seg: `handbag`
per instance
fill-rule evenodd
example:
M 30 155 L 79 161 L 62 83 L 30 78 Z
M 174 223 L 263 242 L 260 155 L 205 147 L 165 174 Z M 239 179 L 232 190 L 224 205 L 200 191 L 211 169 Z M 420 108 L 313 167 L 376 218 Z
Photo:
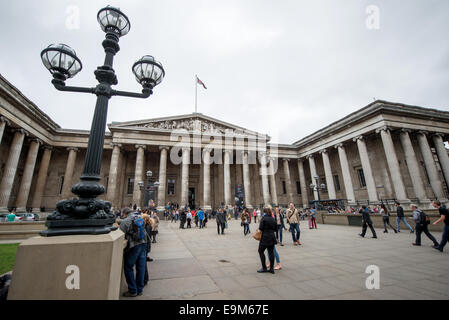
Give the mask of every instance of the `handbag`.
M 262 231 L 259 229 L 258 229 L 253 236 L 254 239 L 258 241 L 260 241 L 262 237 Z

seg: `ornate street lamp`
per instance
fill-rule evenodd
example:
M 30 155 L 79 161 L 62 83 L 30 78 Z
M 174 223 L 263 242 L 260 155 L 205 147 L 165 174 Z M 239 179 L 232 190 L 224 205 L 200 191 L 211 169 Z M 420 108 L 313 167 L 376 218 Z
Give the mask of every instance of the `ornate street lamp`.
M 161 64 L 151 56 L 145 55 L 132 66 L 132 70 L 137 80 L 142 86 L 142 93 L 138 93 L 114 90 L 111 86 L 118 83 L 113 66 L 114 55 L 120 50 L 119 39 L 130 31 L 130 20 L 117 8 L 107 6 L 98 12 L 97 19 L 102 29 L 106 33 L 105 39 L 102 43 L 105 53 L 104 65 L 97 68 L 94 73 L 99 84 L 94 87 L 80 87 L 66 86 L 65 81 L 75 76 L 82 68 L 82 64 L 75 51 L 65 44 L 50 45 L 40 53 L 44 65 L 53 76 L 52 82 L 56 89 L 62 91 L 89 93 L 97 95 L 97 100 L 89 138 L 83 172 L 79 182 L 72 187 L 72 192 L 80 197 L 78 199 L 64 200 L 58 202 L 55 211 L 47 217 L 46 225 L 48 229 L 41 232 L 42 236 L 50 236 L 84 234 L 105 234 L 117 228 L 112 226 L 115 219 L 110 202 L 96 199 L 100 195 L 105 192 L 105 187 L 100 184 L 100 173 L 109 99 L 113 96 L 122 96 L 142 98 L 147 98 L 153 93 L 152 89 L 164 79 L 165 72 Z
M 326 186 L 323 182 L 320 186 L 318 181 L 319 177 L 317 176 L 314 177 L 316 183 L 315 184 L 311 183 L 310 186 L 311 189 L 315 191 L 317 191 L 318 200 L 319 202 L 321 201 L 320 196 L 320 190 L 325 190 L 326 188 Z

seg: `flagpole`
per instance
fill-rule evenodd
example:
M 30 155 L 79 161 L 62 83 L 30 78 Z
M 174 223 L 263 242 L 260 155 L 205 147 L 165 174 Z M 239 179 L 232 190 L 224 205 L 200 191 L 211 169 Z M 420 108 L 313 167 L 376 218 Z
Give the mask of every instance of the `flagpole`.
M 195 75 L 195 113 L 197 113 L 197 86 L 198 82 L 197 79 L 197 75 Z

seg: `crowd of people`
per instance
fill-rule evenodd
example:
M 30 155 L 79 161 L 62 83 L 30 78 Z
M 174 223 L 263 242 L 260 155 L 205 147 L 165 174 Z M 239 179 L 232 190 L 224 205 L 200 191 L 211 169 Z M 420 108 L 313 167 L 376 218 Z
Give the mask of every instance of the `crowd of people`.
M 258 208 L 251 209 L 228 206 L 222 206 L 215 210 L 205 210 L 201 208 L 192 209 L 187 206 L 181 208 L 175 203 L 168 203 L 165 208 L 164 215 L 164 220 L 179 223 L 179 229 L 190 229 L 194 226 L 199 229 L 206 228 L 210 219 L 215 219 L 218 235 L 223 235 L 228 227 L 228 220 L 240 218 L 244 236 L 251 234 L 251 223 L 259 224 L 254 236 L 259 242 L 258 251 L 262 268 L 257 271 L 261 273 L 273 273 L 277 270 L 282 269 L 279 253 L 276 246 L 284 246 L 283 232 L 288 230 L 291 234 L 293 246 L 301 246 L 300 237 L 300 222 L 307 219 L 309 229 L 317 229 L 316 217 L 317 213 L 316 207 L 302 208 L 295 208 L 293 202 L 286 208 L 266 206 L 262 210 Z M 117 226 L 125 233 L 128 243 L 124 255 L 124 271 L 129 290 L 124 295 L 130 297 L 141 295 L 144 287 L 148 281 L 148 274 L 147 261 L 153 261 L 149 256 L 152 244 L 156 243 L 159 221 L 155 204 L 150 202 L 148 208 L 141 209 L 131 205 L 117 212 Z M 430 222 L 429 216 L 414 203 L 409 207 L 413 212 L 412 218 L 415 223 L 415 229 L 408 223 L 402 207 L 399 202 L 395 203 L 397 218 L 395 227 L 390 223 L 390 213 L 387 207 L 382 204 L 372 208 L 362 205 L 357 212 L 362 215 L 362 232 L 358 235 L 365 237 L 368 227 L 372 233 L 372 238 L 378 238 L 370 216 L 378 212 L 382 217 L 384 228 L 384 233 L 388 233 L 388 228 L 399 234 L 402 222 L 416 237 L 413 246 L 420 246 L 422 232 L 433 242 L 433 248 L 442 252 L 448 240 L 449 234 L 449 212 L 439 201 L 433 201 L 432 206 L 439 210 L 440 218 L 432 224 L 444 223 L 443 237 L 439 244 L 428 229 Z M 266 262 L 265 251 L 268 255 L 268 263 Z M 134 276 L 134 267 L 137 271 Z
M 433 223 L 433 225 L 437 225 L 443 221 L 444 225 L 442 239 L 439 244 L 438 242 L 428 229 L 431 222 L 429 216 L 415 204 L 411 204 L 410 207 L 413 213 L 412 219 L 415 224 L 415 229 L 408 223 L 404 214 L 404 210 L 399 202 L 395 202 L 397 216 L 396 227 L 392 226 L 389 220 L 390 215 L 389 211 L 384 204 L 376 206 L 375 211 L 380 213 L 383 219 L 384 229 L 384 233 L 388 233 L 387 225 L 396 233 L 400 232 L 401 221 L 411 232 L 416 234 L 415 242 L 411 245 L 417 246 L 421 246 L 421 237 L 423 232 L 433 243 L 433 248 L 442 252 L 448 240 L 449 234 L 449 212 L 447 208 L 442 205 L 440 201 L 436 200 L 431 203 L 433 207 L 439 210 L 440 218 Z M 377 236 L 370 215 L 375 212 L 368 207 L 363 205 L 359 210 L 359 212 L 362 216 L 362 230 L 361 237 L 365 237 L 368 226 L 372 233 L 372 238 L 377 238 Z
M 142 295 L 143 289 L 149 281 L 149 276 L 147 262 L 154 261 L 149 255 L 152 245 L 157 243 L 156 239 L 158 232 L 158 227 L 160 222 L 154 202 L 150 202 L 149 207 L 141 209 L 131 205 L 116 212 L 116 220 L 115 225 L 124 232 L 127 243 L 124 253 L 124 273 L 128 287 L 128 291 L 124 293 L 124 297 L 134 297 Z M 134 268 L 136 271 L 134 274 Z

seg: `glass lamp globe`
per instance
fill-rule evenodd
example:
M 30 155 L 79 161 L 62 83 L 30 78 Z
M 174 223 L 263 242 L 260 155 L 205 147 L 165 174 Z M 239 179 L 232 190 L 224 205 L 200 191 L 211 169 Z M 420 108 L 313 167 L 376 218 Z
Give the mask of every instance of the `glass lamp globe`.
M 82 69 L 82 65 L 80 59 L 76 55 L 76 51 L 64 44 L 51 44 L 41 52 L 41 58 L 44 65 L 52 74 L 57 73 L 61 73 L 67 78 L 72 78 Z

